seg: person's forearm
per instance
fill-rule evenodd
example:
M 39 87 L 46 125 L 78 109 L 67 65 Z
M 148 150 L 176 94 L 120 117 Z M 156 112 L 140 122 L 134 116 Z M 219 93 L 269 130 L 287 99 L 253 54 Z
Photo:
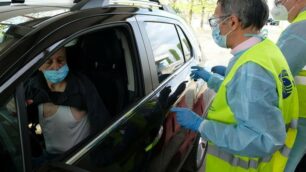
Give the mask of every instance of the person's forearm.
M 226 124 L 215 121 L 208 120 L 204 120 L 200 126 L 199 131 L 202 137 L 210 141 L 218 147 L 226 151 L 227 152 L 244 156 L 257 157 L 265 157 L 270 155 L 282 146 L 284 143 L 280 143 L 270 138 L 274 138 L 266 134 L 259 131 L 256 131 L 250 128 L 252 127 L 242 125 Z M 283 136 L 285 138 L 285 132 Z
M 220 75 L 215 73 L 216 74 L 212 74 L 210 78 L 207 83 L 207 84 L 209 88 L 215 90 L 213 91 L 217 92 L 220 86 L 224 79 L 224 77 Z

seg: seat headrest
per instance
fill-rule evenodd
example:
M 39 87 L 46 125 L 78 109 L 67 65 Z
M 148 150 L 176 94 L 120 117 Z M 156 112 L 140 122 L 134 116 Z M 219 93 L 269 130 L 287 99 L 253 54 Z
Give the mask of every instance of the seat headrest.
M 119 63 L 123 56 L 121 41 L 116 37 L 115 31 L 105 31 L 107 32 L 102 32 L 98 34 L 97 33 L 88 35 L 85 36 L 82 41 L 82 50 L 85 56 L 90 60 L 96 63 L 99 63 L 99 65 L 113 65 Z

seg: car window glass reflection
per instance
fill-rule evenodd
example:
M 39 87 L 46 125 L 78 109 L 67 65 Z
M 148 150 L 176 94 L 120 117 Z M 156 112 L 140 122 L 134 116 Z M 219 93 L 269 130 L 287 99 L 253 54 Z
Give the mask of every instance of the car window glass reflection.
M 182 45 L 185 58 L 186 61 L 191 58 L 192 54 L 192 51 L 191 46 L 189 41 L 183 32 L 181 28 L 177 26 L 178 31 Z
M 180 67 L 184 62 L 182 46 L 179 39 L 177 32 L 174 25 L 172 24 L 160 23 L 146 22 L 146 25 L 145 25 L 152 48 L 158 75 L 159 82 L 161 82 L 165 79 Z
M 20 136 L 18 122 L 16 106 L 15 99 L 11 97 L 4 102 L 6 103 L 0 104 L 0 155 L 1 167 L 1 171 L 7 172 L 8 171 L 23 171 L 22 168 L 22 157 L 20 141 Z
M 159 96 L 146 102 L 142 107 L 132 113 L 127 121 L 122 122 L 119 127 L 113 130 L 97 145 L 90 152 L 83 156 L 76 164 L 77 166 L 87 170 L 95 172 L 102 171 L 143 171 L 143 164 L 148 163 L 147 159 L 152 158 L 150 152 L 160 148 L 157 145 L 162 143 L 160 135 L 161 136 L 163 129 L 162 125 L 165 119 L 170 107 L 175 103 L 186 87 L 186 82 L 182 82 L 173 92 L 171 86 L 167 86 L 161 90 Z M 149 168 L 154 169 L 154 166 Z M 158 163 L 162 163 L 159 160 Z

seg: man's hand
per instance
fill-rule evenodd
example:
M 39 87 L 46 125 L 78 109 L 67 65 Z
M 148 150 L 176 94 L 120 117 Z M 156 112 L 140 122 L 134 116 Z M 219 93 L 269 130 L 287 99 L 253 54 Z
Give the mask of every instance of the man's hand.
M 225 76 L 226 68 L 226 66 L 217 65 L 217 66 L 212 67 L 211 72 L 216 73 L 222 76 Z
M 33 104 L 33 100 L 31 99 L 27 99 L 26 101 L 26 105 L 30 105 Z
M 208 82 L 208 80 L 209 80 L 211 76 L 210 72 L 207 71 L 203 68 L 199 66 L 193 66 L 191 67 L 192 71 L 190 75 L 193 80 L 197 80 L 201 78 L 202 79 L 206 82 Z
M 176 119 L 180 125 L 184 127 L 190 129 L 194 131 L 198 131 L 198 129 L 200 125 L 203 120 L 203 118 L 202 118 L 198 115 L 189 109 L 187 108 L 181 108 L 175 107 L 171 109 L 171 112 L 175 112 L 176 114 Z

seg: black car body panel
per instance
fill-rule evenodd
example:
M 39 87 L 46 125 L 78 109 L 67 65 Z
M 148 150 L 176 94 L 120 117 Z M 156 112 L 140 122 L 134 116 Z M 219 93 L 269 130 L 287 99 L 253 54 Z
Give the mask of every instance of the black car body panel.
M 119 5 L 79 10 L 56 6 L 51 7 L 45 6 L 22 6 L 0 6 L 0 20 L 4 21 L 19 16 L 28 17 L 35 13 L 39 16 L 17 24 L 10 24 L 6 34 L 12 37 L 11 42 L 0 48 L 0 104 L 4 112 L 1 117 L 8 116 L 7 112 L 11 112 L 7 106 L 10 102 L 12 95 L 16 103 L 16 119 L 18 123 L 14 132 L 20 135 L 20 141 L 16 141 L 20 148 L 21 152 L 18 157 L 22 159 L 22 166 L 14 167 L 12 171 L 31 171 L 31 160 L 33 153 L 33 145 L 27 132 L 29 123 L 25 117 L 33 114 L 27 114 L 27 107 L 21 102 L 25 102 L 23 85 L 51 55 L 72 40 L 78 39 L 77 47 L 71 49 L 66 53 L 71 53 L 70 64 L 71 69 L 87 72 L 89 77 L 94 83 L 113 117 L 106 128 L 94 137 L 88 138 L 58 158 L 56 163 L 48 163 L 39 170 L 51 169 L 55 170 L 119 171 L 179 171 L 190 152 L 197 137 L 200 137 L 195 133 L 181 128 L 175 121 L 175 114 L 168 112 L 172 106 L 189 107 L 199 114 L 203 114 L 204 110 L 203 93 L 205 89 L 203 83 L 190 80 L 190 66 L 198 64 L 202 57 L 199 45 L 182 19 L 173 14 L 159 9 Z M 161 77 L 156 67 L 155 55 L 147 28 L 147 22 L 152 23 L 170 24 L 174 28 L 180 43 L 182 44 L 182 35 L 178 35 L 179 31 L 188 39 L 184 42 L 191 47 L 189 60 L 185 57 L 179 61 L 180 65 L 172 67 L 173 73 L 165 75 L 165 79 Z M 91 54 L 100 54 L 99 50 L 112 52 L 112 46 L 101 42 L 108 40 L 112 42 L 115 38 L 119 38 L 121 49 L 120 55 L 125 57 L 120 59 L 125 61 L 119 78 L 112 78 L 108 82 L 103 80 L 99 75 L 90 75 L 91 69 L 85 68 L 91 63 L 84 56 Z M 112 81 L 123 81 L 128 84 L 124 88 L 124 93 L 111 85 Z M 50 10 L 61 10 L 56 13 L 46 15 L 42 17 L 38 15 Z M 21 160 L 7 161 L 12 167 Z M 113 97 L 105 88 L 110 88 L 109 92 L 114 93 Z M 163 56 L 160 61 L 167 63 Z M 4 150 L 9 149 L 2 144 Z M 183 49 L 182 45 L 176 50 Z M 9 24 L 0 22 L 4 26 Z M 3 170 L 10 171 L 9 167 Z M 114 41 L 114 45 L 120 45 Z

